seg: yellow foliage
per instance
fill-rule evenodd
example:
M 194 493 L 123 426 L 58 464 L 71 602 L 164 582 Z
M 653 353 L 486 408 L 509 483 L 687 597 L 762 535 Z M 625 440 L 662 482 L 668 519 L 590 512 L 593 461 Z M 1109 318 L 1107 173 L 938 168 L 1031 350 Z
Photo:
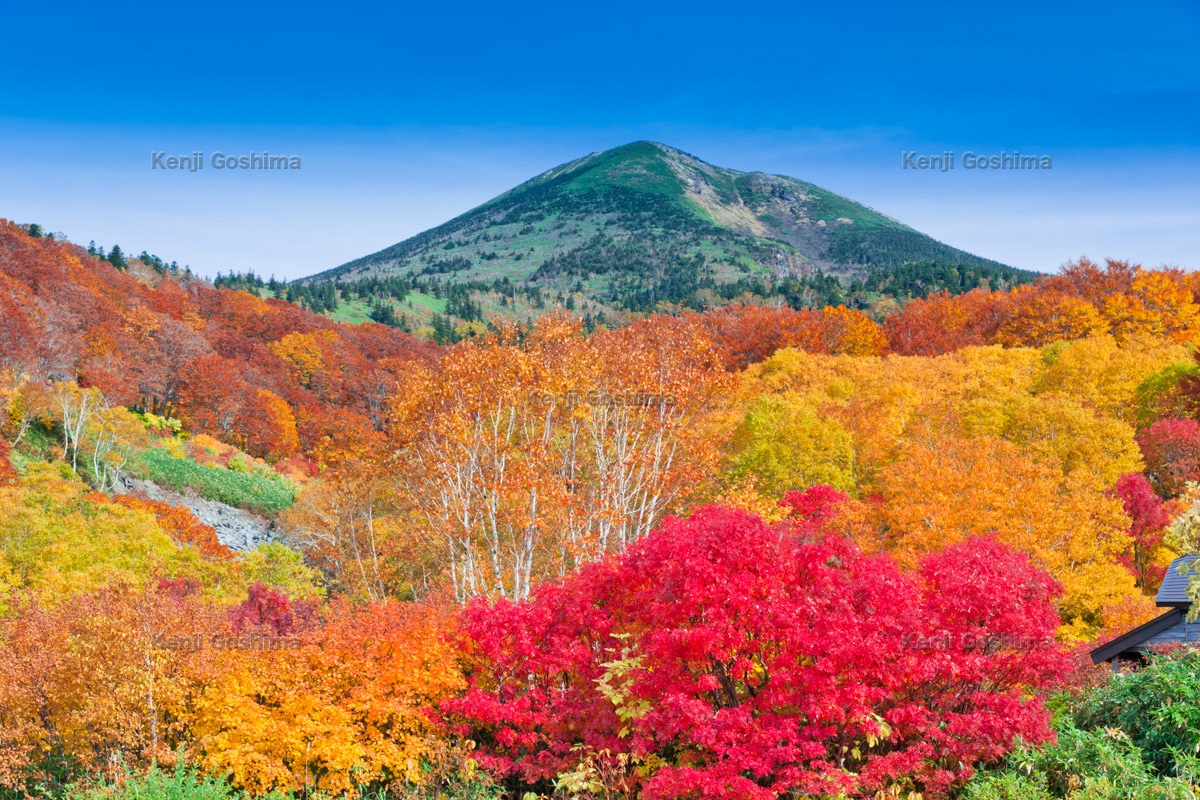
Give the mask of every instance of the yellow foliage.
M 816 485 L 829 485 L 847 492 L 856 491 L 856 457 L 851 437 L 835 419 L 819 415 L 801 401 L 788 402 L 787 396 L 764 396 L 749 409 L 731 444 L 735 452 L 730 470 L 735 478 L 754 475 L 757 488 L 769 496 L 780 497 L 788 490 L 800 490 Z
M 302 385 L 312 388 L 319 377 L 326 369 L 326 363 L 323 347 L 337 341 L 337 334 L 330 330 L 322 330 L 309 333 L 290 333 L 268 346 L 273 353 L 291 364 Z
M 1120 345 L 1114 337 L 1108 334 L 1050 346 L 1042 353 L 1047 365 L 1038 377 L 1036 390 L 1040 393 L 1056 392 L 1068 395 L 1103 414 L 1133 424 L 1138 386 L 1150 376 L 1169 365 L 1191 360 L 1188 347 L 1169 340 L 1142 335 L 1130 336 Z
M 436 707 L 443 697 L 462 688 L 463 680 L 450 636 L 451 616 L 430 606 L 416 607 L 393 603 L 331 609 L 332 622 L 295 640 L 296 646 L 262 654 L 250 650 L 230 653 L 221 670 L 197 698 L 190 719 L 200 750 L 200 763 L 211 772 L 229 775 L 235 785 L 257 795 L 277 788 L 289 791 L 318 790 L 329 795 L 357 796 L 358 786 L 389 776 L 420 783 L 422 756 L 432 748 L 435 735 L 427 709 Z
M 1133 427 L 1119 419 L 1103 416 L 1084 406 L 1080 400 L 1063 394 L 1038 395 L 1010 419 L 1004 430 L 1007 439 L 1035 458 L 1057 467 L 1066 475 L 1082 474 L 1101 487 L 1113 485 L 1121 474 L 1142 470 L 1141 453 L 1135 441 Z
M 903 561 L 914 564 L 920 555 L 977 535 L 995 535 L 1002 543 L 1031 556 L 1035 563 L 1047 571 L 1065 587 L 1062 608 L 1067 617 L 1083 616 L 1094 620 L 1104 607 L 1136 591 L 1133 577 L 1116 559 L 1126 545 L 1128 521 L 1120 500 L 1105 495 L 1087 476 L 1070 476 L 1064 481 L 1056 471 L 1021 454 L 1012 444 L 996 439 L 985 438 L 972 440 L 944 440 L 931 447 L 911 445 L 900 459 L 883 470 L 876 488 L 884 501 L 878 508 L 875 522 L 887 546 Z
M 222 568 L 208 562 L 190 548 L 178 548 L 150 514 L 108 502 L 103 496 L 90 494 L 86 486 L 71 476 L 69 469 L 41 463 L 30 465 L 22 483 L 0 487 L 0 574 L 7 572 L 16 585 L 36 591 L 40 595 L 65 599 L 74 593 L 96 589 L 116 580 L 139 585 L 154 577 L 192 577 L 211 587 L 219 586 L 223 576 Z
M 325 595 L 318 572 L 305 566 L 300 553 L 276 542 L 265 542 L 241 556 L 240 561 L 243 578 L 246 584 L 262 583 L 279 589 L 290 598 L 301 600 L 315 600 Z

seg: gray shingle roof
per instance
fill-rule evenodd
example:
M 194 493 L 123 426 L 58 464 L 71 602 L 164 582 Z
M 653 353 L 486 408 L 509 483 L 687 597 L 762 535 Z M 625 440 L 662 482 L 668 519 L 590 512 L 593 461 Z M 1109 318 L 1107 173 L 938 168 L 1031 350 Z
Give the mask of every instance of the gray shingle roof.
M 1187 586 L 1192 578 L 1200 575 L 1200 564 L 1193 564 L 1200 556 L 1196 555 L 1188 555 L 1174 560 L 1168 568 L 1156 597 L 1156 605 L 1162 607 L 1186 607 L 1192 605 L 1187 593 Z M 1186 574 L 1181 574 L 1180 569 L 1183 565 L 1187 565 Z

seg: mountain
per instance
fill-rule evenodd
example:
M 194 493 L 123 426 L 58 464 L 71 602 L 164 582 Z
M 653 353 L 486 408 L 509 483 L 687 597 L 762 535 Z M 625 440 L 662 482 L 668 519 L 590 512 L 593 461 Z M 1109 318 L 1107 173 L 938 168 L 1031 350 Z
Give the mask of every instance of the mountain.
M 887 293 L 904 297 L 944 288 L 959 292 L 982 284 L 994 288 L 1028 280 L 1032 274 L 955 249 L 846 197 L 796 178 L 720 168 L 658 142 L 640 141 L 584 157 L 552 169 L 443 224 L 387 248 L 303 280 L 291 293 L 321 311 L 348 304 L 340 315 L 350 318 L 371 308 L 375 315 L 445 313 L 463 320 L 522 316 L 553 302 L 586 314 L 633 312 L 666 307 L 700 307 L 738 301 L 777 301 L 799 306 L 856 300 L 860 305 Z

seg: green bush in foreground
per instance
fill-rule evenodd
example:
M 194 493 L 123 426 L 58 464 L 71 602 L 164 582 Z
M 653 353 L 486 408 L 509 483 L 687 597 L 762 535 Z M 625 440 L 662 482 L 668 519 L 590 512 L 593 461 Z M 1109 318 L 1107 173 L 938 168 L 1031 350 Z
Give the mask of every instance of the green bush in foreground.
M 227 800 L 241 796 L 224 782 L 196 774 L 193 770 L 181 763 L 173 772 L 166 772 L 155 766 L 144 775 L 132 776 L 127 774 L 121 782 L 111 785 L 71 786 L 65 796 L 70 800 Z
M 977 776 L 967 787 L 965 800 L 1042 800 L 1050 797 L 1077 800 L 1195 800 L 1200 779 L 1200 651 L 1188 650 L 1152 657 L 1143 668 L 1111 678 L 1106 684 L 1075 698 L 1060 697 L 1066 707 L 1057 726 L 1057 742 L 1042 749 L 1019 748 L 1010 754 L 1001 770 Z
M 1141 750 L 1148 765 L 1160 775 L 1176 774 L 1181 757 L 1200 756 L 1200 651 L 1189 649 L 1152 657 L 1146 667 L 1117 677 L 1099 689 L 1085 696 L 1073 711 L 1076 724 L 1085 729 L 1120 729 Z
M 160 486 L 180 492 L 191 490 L 205 498 L 248 510 L 270 515 L 283 511 L 294 503 L 294 491 L 289 481 L 282 476 L 274 477 L 198 464 L 190 459 L 174 457 L 165 449 L 154 447 L 143 452 L 139 459 L 149 479 Z
M 1058 742 L 1041 750 L 1019 749 L 1009 756 L 1006 771 L 980 776 L 969 784 L 965 796 L 966 800 L 1043 800 L 1047 798 L 1064 798 L 1068 800 L 1192 800 L 1196 797 L 1187 778 L 1161 776 L 1147 763 L 1141 750 L 1119 729 L 1084 731 L 1068 725 L 1060 728 Z
M 223 780 L 205 775 L 186 762 L 181 761 L 170 771 L 155 766 L 143 773 L 124 772 L 122 779 L 114 783 L 75 784 L 67 788 L 62 800 L 327 800 L 326 796 L 318 791 L 296 793 L 276 791 L 264 796 L 254 797 L 232 787 Z M 467 780 L 462 776 L 441 776 L 426 786 L 405 786 L 393 792 L 382 789 L 363 791 L 367 787 L 360 787 L 360 800 L 490 800 L 498 800 L 498 792 L 486 777 L 478 775 L 476 780 Z

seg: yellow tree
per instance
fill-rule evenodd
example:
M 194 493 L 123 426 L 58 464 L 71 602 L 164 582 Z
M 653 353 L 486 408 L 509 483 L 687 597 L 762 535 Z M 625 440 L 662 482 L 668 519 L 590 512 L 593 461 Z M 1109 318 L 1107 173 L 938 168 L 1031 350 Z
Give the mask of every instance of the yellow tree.
M 230 777 L 234 785 L 258 796 L 275 789 L 292 792 L 318 791 L 330 796 L 357 796 L 360 786 L 383 781 L 420 784 L 422 761 L 435 745 L 436 736 L 429 710 L 464 684 L 451 635 L 454 617 L 444 606 L 389 603 L 358 606 L 337 603 L 329 609 L 326 625 L 284 637 L 261 631 L 232 640 L 235 646 L 225 648 L 214 672 L 198 688 L 185 717 L 194 735 L 202 767 Z
M 787 491 L 823 484 L 851 493 L 857 490 L 855 454 L 852 438 L 836 420 L 818 414 L 803 400 L 776 395 L 768 395 L 757 400 L 748 410 L 731 443 L 730 474 L 739 481 L 753 475 L 758 490 L 772 497 L 780 497 Z
M 1176 341 L 1189 342 L 1195 341 L 1200 333 L 1200 307 L 1195 303 L 1192 291 L 1184 284 L 1178 272 L 1163 270 L 1147 271 L 1135 266 L 1135 275 L 1129 292 L 1108 295 L 1104 300 L 1102 309 L 1110 330 L 1119 340 L 1138 335 L 1166 336 Z
M 124 407 L 105 407 L 95 414 L 87 427 L 82 443 L 87 453 L 94 487 L 100 492 L 111 493 L 118 489 L 121 476 L 130 459 L 134 454 L 148 445 L 149 439 L 141 422 Z
M 1069 395 L 1102 414 L 1134 424 L 1139 386 L 1151 376 L 1170 365 L 1190 361 L 1190 353 L 1187 347 L 1170 339 L 1130 333 L 1120 343 L 1111 335 L 1106 334 L 1078 340 L 1050 345 L 1041 353 L 1043 366 L 1032 390 L 1038 393 L 1057 392 Z
M 1026 554 L 1064 585 L 1063 611 L 1067 617 L 1083 617 L 1095 622 L 1104 607 L 1136 591 L 1132 576 L 1116 559 L 1125 547 L 1129 522 L 1119 499 L 1110 497 L 1086 477 L 1069 477 L 1065 482 L 1058 471 L 1021 454 L 1013 444 L 990 438 L 950 439 L 907 447 L 901 458 L 881 471 L 876 488 L 882 499 L 875 522 L 879 541 L 912 564 L 919 556 L 976 535 L 989 535 Z
M 1084 405 L 1079 399 L 1060 393 L 1048 393 L 1033 398 L 1010 419 L 1005 429 L 1005 437 L 1034 458 L 1058 468 L 1067 476 L 1077 475 L 1099 487 L 1112 486 L 1121 474 L 1142 471 L 1141 451 L 1134 439 L 1134 430 L 1128 423 L 1099 414 Z

